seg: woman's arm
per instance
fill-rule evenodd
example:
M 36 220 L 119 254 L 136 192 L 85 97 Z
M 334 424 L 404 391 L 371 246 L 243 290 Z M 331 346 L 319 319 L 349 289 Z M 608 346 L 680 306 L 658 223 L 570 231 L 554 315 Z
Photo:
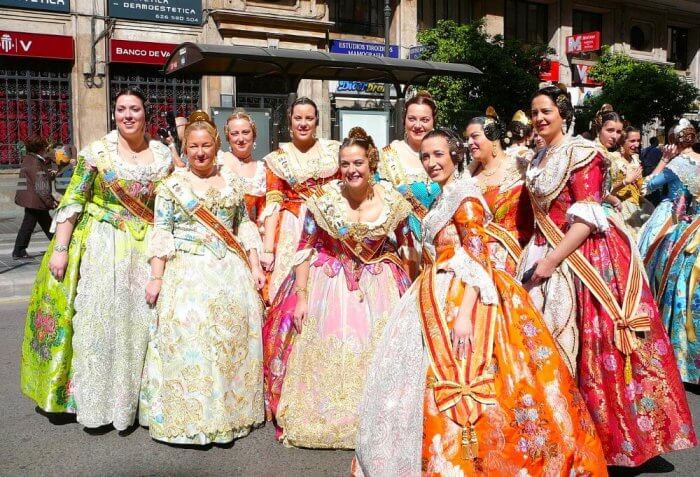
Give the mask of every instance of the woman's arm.
M 261 253 L 260 260 L 262 267 L 266 270 L 271 272 L 274 268 L 274 263 L 277 234 L 277 230 L 280 218 L 280 210 L 284 197 L 284 182 L 278 177 L 266 166 L 266 174 L 267 190 L 265 200 L 265 208 L 261 216 L 263 223 L 264 232 L 263 249 Z

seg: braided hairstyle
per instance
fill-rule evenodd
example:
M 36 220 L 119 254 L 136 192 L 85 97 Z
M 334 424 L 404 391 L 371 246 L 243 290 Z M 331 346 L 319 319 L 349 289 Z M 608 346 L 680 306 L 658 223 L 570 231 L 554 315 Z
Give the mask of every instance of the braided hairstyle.
M 339 159 L 340 157 L 340 153 L 345 149 L 352 146 L 357 146 L 365 150 L 369 165 L 370 171 L 373 175 L 376 172 L 379 160 L 379 153 L 371 136 L 361 127 L 353 127 L 349 132 L 347 136 L 343 141 L 339 149 Z
M 623 123 L 622 119 L 618 113 L 614 111 L 614 109 L 612 105 L 606 103 L 602 105 L 598 112 L 596 114 L 594 121 L 594 130 L 597 135 L 602 129 L 607 122 L 611 121 Z
M 557 108 L 567 127 L 570 127 L 574 119 L 574 109 L 571 101 L 571 97 L 564 85 L 560 84 L 550 85 L 541 88 L 531 97 L 531 101 L 540 96 L 546 96 L 550 98 Z
M 460 174 L 464 171 L 467 155 L 467 147 L 457 134 L 451 128 L 439 127 L 432 130 L 424 136 L 423 141 L 433 138 L 440 137 L 445 139 L 448 145 L 450 156 L 458 171 Z
M 489 107 L 487 110 L 485 115 L 472 118 L 469 122 L 467 126 L 475 124 L 481 125 L 486 138 L 491 141 L 498 141 L 503 149 L 504 148 L 511 144 L 511 138 L 507 137 L 507 132 L 506 125 L 501 121 L 493 108 Z

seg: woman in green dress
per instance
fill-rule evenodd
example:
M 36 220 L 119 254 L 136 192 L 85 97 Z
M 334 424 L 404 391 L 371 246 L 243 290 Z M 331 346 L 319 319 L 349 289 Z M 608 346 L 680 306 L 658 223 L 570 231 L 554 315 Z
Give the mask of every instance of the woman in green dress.
M 139 90 L 128 89 L 117 94 L 115 103 L 114 118 L 117 128 L 81 151 L 69 186 L 57 210 L 54 223 L 57 232 L 44 257 L 35 282 L 27 314 L 21 361 L 21 391 L 46 412 L 76 412 L 78 422 L 89 428 L 111 424 L 120 431 L 132 425 L 136 415 L 141 374 L 148 341 L 148 328 L 155 316 L 145 299 L 144 289 L 150 273 L 146 256 L 147 234 L 153 221 L 153 205 L 156 187 L 172 170 L 172 160 L 168 148 L 159 142 L 149 140 L 145 132 L 150 110 L 145 97 Z

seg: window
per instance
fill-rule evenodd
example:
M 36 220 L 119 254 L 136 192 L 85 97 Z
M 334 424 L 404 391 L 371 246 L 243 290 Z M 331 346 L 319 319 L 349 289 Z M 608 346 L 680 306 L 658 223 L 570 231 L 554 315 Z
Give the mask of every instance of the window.
M 686 70 L 688 67 L 688 30 L 684 28 L 672 27 L 668 27 L 667 60 L 675 64 L 675 68 L 681 70 Z
M 435 27 L 439 20 L 452 20 L 460 24 L 468 23 L 471 19 L 471 2 L 463 0 L 418 0 L 418 29 L 426 29 Z
M 596 31 L 602 32 L 603 18 L 602 14 L 577 10 L 573 10 L 573 35 Z
M 70 66 L 45 62 L 47 69 L 27 68 L 28 64 L 22 63 L 0 64 L 0 166 L 15 166 L 20 164 L 23 141 L 33 134 L 38 134 L 52 142 L 67 144 L 72 143 L 72 130 Z
M 147 96 L 152 108 L 152 116 L 148 126 L 148 131 L 153 137 L 157 137 L 158 128 L 167 127 L 165 113 L 171 111 L 177 116 L 187 117 L 199 107 L 200 89 L 200 80 L 187 78 L 166 78 L 157 70 L 146 68 L 141 69 L 132 65 L 119 65 L 110 66 L 110 96 L 111 100 L 110 111 L 114 111 L 114 99 L 117 93 L 122 89 L 130 87 L 137 87 Z
M 333 28 L 336 32 L 380 37 L 384 37 L 384 0 L 329 0 L 330 18 L 335 24 Z M 397 1 L 393 0 L 390 3 L 393 12 Z
M 650 52 L 652 50 L 653 28 L 651 24 L 643 23 L 635 23 L 630 30 L 630 45 L 633 50 Z
M 506 0 L 505 23 L 505 37 L 509 39 L 517 39 L 527 43 L 548 43 L 549 39 L 548 28 L 548 6 L 545 4 L 536 3 L 520 0 Z

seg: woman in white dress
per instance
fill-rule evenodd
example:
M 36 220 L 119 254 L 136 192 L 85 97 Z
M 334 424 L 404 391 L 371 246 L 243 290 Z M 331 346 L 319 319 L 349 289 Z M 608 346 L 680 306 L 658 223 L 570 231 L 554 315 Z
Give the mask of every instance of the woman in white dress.
M 189 162 L 188 169 L 178 169 L 159 187 L 155 209 L 155 225 L 148 253 L 151 258 L 151 276 L 146 287 L 146 300 L 157 305 L 158 321 L 149 345 L 141 394 L 140 423 L 148 427 L 153 439 L 171 443 L 197 445 L 228 442 L 246 435 L 264 420 L 261 329 L 263 306 L 257 291 L 264 285 L 264 275 L 258 261 L 258 251 L 262 246 L 257 227 L 249 220 L 243 199 L 245 185 L 231 170 L 214 162 L 219 144 L 218 133 L 206 114 L 199 112 L 192 116 L 185 133 L 185 145 Z

